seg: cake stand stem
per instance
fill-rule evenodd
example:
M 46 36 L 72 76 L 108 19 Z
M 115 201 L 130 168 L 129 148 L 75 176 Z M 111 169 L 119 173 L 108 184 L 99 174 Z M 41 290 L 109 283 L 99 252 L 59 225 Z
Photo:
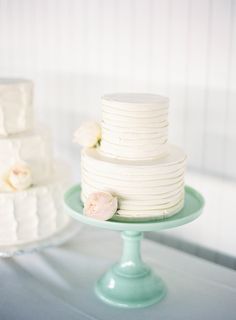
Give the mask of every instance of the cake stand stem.
M 142 232 L 130 231 L 124 231 L 122 232 L 123 244 L 123 252 L 120 263 L 116 265 L 117 271 L 127 276 L 136 276 L 145 273 L 149 272 L 149 270 L 143 262 L 141 258 L 141 240 L 143 236 Z
M 157 276 L 153 272 L 150 267 L 143 262 L 141 258 L 141 246 L 142 232 L 136 231 L 122 231 L 123 245 L 123 253 L 120 261 L 104 274 L 100 280 L 98 280 L 96 287 L 96 294 L 104 301 L 112 305 L 129 308 L 144 307 L 160 301 L 165 295 L 166 291 L 163 281 Z

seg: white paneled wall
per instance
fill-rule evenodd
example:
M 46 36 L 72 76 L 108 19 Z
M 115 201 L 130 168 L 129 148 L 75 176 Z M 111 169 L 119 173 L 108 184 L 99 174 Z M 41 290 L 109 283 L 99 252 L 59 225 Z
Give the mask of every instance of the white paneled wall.
M 90 0 L 51 0 L 47 1 L 33 0 L 0 0 L 0 71 L 2 76 L 21 76 L 33 78 L 36 82 L 36 103 L 37 111 L 44 120 L 45 110 L 48 116 L 46 121 L 55 126 L 54 119 L 56 115 L 62 119 L 67 133 L 54 127 L 59 141 L 65 145 L 68 141 L 62 139 L 68 136 L 67 124 L 72 129 L 82 118 L 99 116 L 99 98 L 102 93 L 120 90 L 156 92 L 166 94 L 171 98 L 170 125 L 170 140 L 184 146 L 189 156 L 189 165 L 198 169 L 230 177 L 236 177 L 236 153 L 235 149 L 236 135 L 235 123 L 236 117 L 236 21 L 236 3 L 232 0 Z M 59 133 L 63 133 L 59 140 Z
M 71 144 L 72 131 L 86 118 L 100 118 L 100 97 L 104 92 L 121 91 L 144 91 L 165 94 L 170 97 L 170 140 L 184 147 L 189 157 L 189 167 L 202 172 L 219 175 L 225 179 L 236 179 L 236 173 L 236 1 L 232 0 L 46 0 L 0 0 L 0 76 L 19 76 L 33 78 L 36 84 L 35 97 L 35 110 L 38 117 L 52 128 L 57 150 L 79 160 L 78 150 Z M 232 207 L 232 211 L 236 212 L 236 207 Z

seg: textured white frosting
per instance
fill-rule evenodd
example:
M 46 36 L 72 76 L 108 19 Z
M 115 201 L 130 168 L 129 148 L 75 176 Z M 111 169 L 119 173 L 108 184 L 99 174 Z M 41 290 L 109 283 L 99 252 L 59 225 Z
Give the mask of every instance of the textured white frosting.
M 4 179 L 6 174 L 13 165 L 18 163 L 25 162 L 29 167 L 31 171 L 33 184 L 36 185 L 41 182 L 45 181 L 49 178 L 51 174 L 52 162 L 52 152 L 51 147 L 49 143 L 49 139 L 48 134 L 45 130 L 39 130 L 37 131 L 14 135 L 4 138 L 0 138 L 0 183 Z M 3 182 L 0 185 L 0 191 L 5 191 Z
M 160 159 L 144 160 L 146 161 L 139 160 L 131 161 L 111 158 L 102 154 L 99 149 L 89 148 L 83 150 L 82 155 L 81 169 L 82 177 L 82 200 L 85 201 L 92 192 L 99 191 L 107 191 L 117 196 L 119 200 L 119 207 L 117 214 L 124 217 L 137 217 L 141 218 L 150 217 L 160 217 L 169 216 L 177 212 L 183 207 L 184 199 L 184 176 L 186 156 L 182 150 L 172 145 L 167 145 L 167 154 Z
M 162 96 L 145 94 L 124 94 L 115 94 L 107 95 L 102 98 L 102 135 L 100 151 L 105 155 L 119 159 L 125 159 L 132 160 L 143 159 L 143 160 L 162 157 L 167 153 L 168 123 L 168 99 Z
M 33 120 L 32 93 L 33 85 L 31 81 L 15 79 L 0 80 L 0 245 L 8 246 L 13 245 L 27 243 L 42 239 L 50 236 L 65 226 L 69 220 L 67 216 L 63 214 L 63 195 L 67 185 L 68 169 L 63 166 L 52 167 L 52 152 L 49 140 L 48 132 L 44 130 L 33 130 Z M 20 189 L 25 191 L 15 191 Z
M 14 134 L 30 130 L 33 126 L 33 118 L 32 95 L 33 85 L 31 81 L 19 79 L 0 79 L 0 135 L 6 136 L 10 134 Z
M 4 193 L 0 193 L 0 245 L 12 245 L 35 241 L 49 236 L 61 229 L 68 223 L 69 219 L 63 212 L 63 195 L 67 186 L 68 176 L 68 169 L 61 165 L 56 168 L 53 176 L 46 182 L 37 186 L 21 192 Z

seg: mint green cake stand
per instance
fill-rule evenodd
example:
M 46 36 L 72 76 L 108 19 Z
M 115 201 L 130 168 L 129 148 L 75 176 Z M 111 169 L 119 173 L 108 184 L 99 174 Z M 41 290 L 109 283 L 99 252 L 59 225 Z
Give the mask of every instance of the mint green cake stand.
M 65 195 L 65 203 L 67 211 L 72 217 L 83 223 L 97 227 L 107 229 L 122 231 L 122 236 L 124 245 L 121 260 L 110 268 L 97 282 L 95 289 L 97 296 L 105 302 L 111 305 L 116 306 L 130 308 L 146 307 L 162 300 L 166 294 L 167 290 L 163 280 L 153 272 L 151 268 L 144 263 L 141 258 L 140 246 L 143 232 L 148 231 L 158 231 L 183 225 L 196 219 L 201 214 L 204 203 L 204 199 L 197 191 L 190 187 L 185 186 L 185 203 L 184 207 L 180 212 L 173 216 L 165 219 L 148 222 L 129 222 L 107 221 L 99 221 L 83 215 L 83 205 L 80 199 L 81 188 L 78 184 L 67 191 Z

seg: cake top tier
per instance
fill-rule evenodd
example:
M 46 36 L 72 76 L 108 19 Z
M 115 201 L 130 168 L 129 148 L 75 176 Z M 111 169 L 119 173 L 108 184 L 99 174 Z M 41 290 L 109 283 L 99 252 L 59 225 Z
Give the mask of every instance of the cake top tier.
M 19 84 L 24 83 L 28 83 L 32 84 L 32 81 L 28 80 L 29 79 L 15 78 L 0 78 L 0 84 L 2 85 L 6 84 L 4 85 Z
M 27 131 L 32 129 L 33 123 L 32 97 L 33 85 L 31 81 L 23 79 L 7 79 L 0 79 L 0 135 L 5 136 L 18 133 Z
M 167 108 L 169 102 L 167 97 L 164 97 L 159 95 L 143 93 L 114 93 L 116 94 L 111 94 L 105 95 L 102 97 L 102 101 L 104 105 L 107 105 L 117 107 L 126 107 L 135 108 L 133 107 L 141 108 L 146 107 L 146 109 L 152 109 L 150 110 L 156 109 Z
M 133 160 L 144 160 L 156 158 L 165 155 L 167 151 L 168 127 L 168 98 L 152 94 L 145 94 L 122 93 L 116 94 L 106 95 L 102 97 L 102 134 L 100 150 L 104 155 L 120 159 Z

